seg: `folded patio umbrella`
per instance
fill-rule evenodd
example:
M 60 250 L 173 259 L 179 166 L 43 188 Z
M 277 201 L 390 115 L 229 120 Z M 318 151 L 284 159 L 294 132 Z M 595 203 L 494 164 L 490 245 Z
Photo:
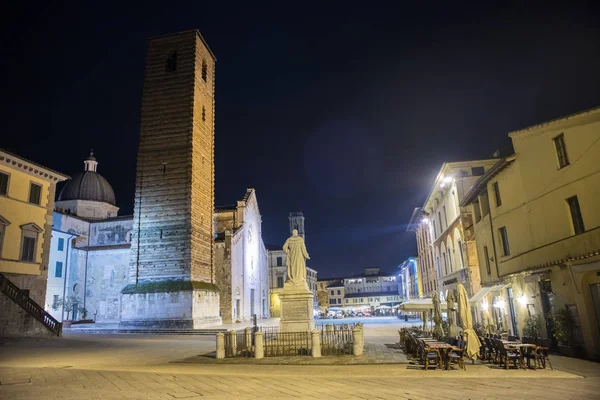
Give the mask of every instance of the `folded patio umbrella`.
M 476 333 L 473 328 L 471 312 L 466 290 L 462 284 L 458 283 L 456 289 L 458 296 L 458 302 L 459 312 L 463 330 L 463 336 L 466 342 L 466 355 L 472 359 L 479 355 L 479 351 L 481 344 Z
M 458 335 L 458 329 L 456 324 L 455 311 L 453 310 L 455 307 L 455 298 L 451 290 L 446 298 L 447 304 L 447 316 L 449 326 L 449 330 L 450 336 L 455 337 Z
M 443 337 L 444 333 L 442 327 L 442 319 L 440 302 L 438 294 L 434 293 L 432 298 L 434 315 L 433 317 L 434 325 L 433 333 L 434 337 Z

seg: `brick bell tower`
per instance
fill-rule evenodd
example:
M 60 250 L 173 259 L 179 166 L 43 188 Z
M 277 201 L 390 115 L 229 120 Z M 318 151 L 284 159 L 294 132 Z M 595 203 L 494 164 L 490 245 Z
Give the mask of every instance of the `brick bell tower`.
M 121 292 L 121 326 L 193 329 L 220 322 L 219 309 L 219 293 L 215 284 L 213 220 L 214 208 L 214 95 L 215 57 L 198 30 L 193 30 L 148 39 L 141 117 L 141 127 L 137 167 L 134 215 L 128 284 Z

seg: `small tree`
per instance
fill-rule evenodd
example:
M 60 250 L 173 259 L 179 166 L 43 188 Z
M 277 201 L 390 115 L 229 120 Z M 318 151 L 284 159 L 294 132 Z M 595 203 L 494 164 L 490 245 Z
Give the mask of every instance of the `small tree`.
M 69 320 L 70 314 L 74 309 L 75 305 L 79 303 L 81 299 L 75 294 L 69 296 L 60 298 L 53 304 L 53 310 L 58 311 L 62 306 L 67 315 L 66 320 Z
M 526 319 L 524 328 L 523 329 L 523 336 L 529 338 L 536 339 L 540 338 L 540 334 L 541 326 L 540 318 L 537 316 L 531 316 Z
M 552 319 L 553 323 L 553 336 L 560 344 L 569 345 L 573 342 L 573 327 L 574 323 L 569 310 L 565 307 L 552 314 L 549 314 L 548 317 Z

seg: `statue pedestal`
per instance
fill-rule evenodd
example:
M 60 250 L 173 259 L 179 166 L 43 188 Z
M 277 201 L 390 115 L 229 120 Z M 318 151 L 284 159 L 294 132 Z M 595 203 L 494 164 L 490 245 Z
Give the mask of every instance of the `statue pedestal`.
M 306 282 L 296 283 L 297 284 L 286 282 L 283 289 L 279 294 L 281 308 L 280 327 L 280 332 L 309 332 L 313 330 L 315 326 L 313 312 L 313 294 L 308 289 Z

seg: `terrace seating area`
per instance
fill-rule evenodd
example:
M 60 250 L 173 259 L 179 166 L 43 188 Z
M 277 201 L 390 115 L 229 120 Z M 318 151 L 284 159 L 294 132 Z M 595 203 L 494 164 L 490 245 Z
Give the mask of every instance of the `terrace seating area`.
M 504 340 L 498 335 L 486 335 L 479 338 L 481 344 L 478 362 L 485 364 L 493 365 L 506 369 L 545 369 L 547 364 L 552 370 L 549 354 L 550 339 L 532 339 L 525 337 L 521 340 L 516 337 L 508 337 Z M 466 343 L 460 336 L 452 337 L 432 338 L 430 333 L 416 328 L 398 330 L 400 337 L 400 346 L 408 356 L 422 365 L 425 370 L 434 369 L 452 370 L 454 366 L 462 370 L 466 370 L 465 359 L 465 351 Z
M 547 363 L 551 370 L 552 367 L 549 356 L 550 339 L 533 339 L 525 337 L 520 340 L 516 337 L 509 336 L 506 340 L 501 339 L 499 335 L 487 335 L 479 338 L 482 345 L 480 349 L 480 360 L 486 363 L 492 363 L 502 366 L 506 369 L 512 366 L 514 368 L 533 369 L 546 368 Z
M 424 366 L 425 370 L 438 368 L 448 370 L 454 365 L 463 370 L 467 370 L 464 361 L 465 342 L 460 337 L 448 337 L 437 339 L 431 337 L 424 332 L 412 329 L 403 329 L 399 331 L 400 337 L 400 346 L 404 349 L 405 353 Z

